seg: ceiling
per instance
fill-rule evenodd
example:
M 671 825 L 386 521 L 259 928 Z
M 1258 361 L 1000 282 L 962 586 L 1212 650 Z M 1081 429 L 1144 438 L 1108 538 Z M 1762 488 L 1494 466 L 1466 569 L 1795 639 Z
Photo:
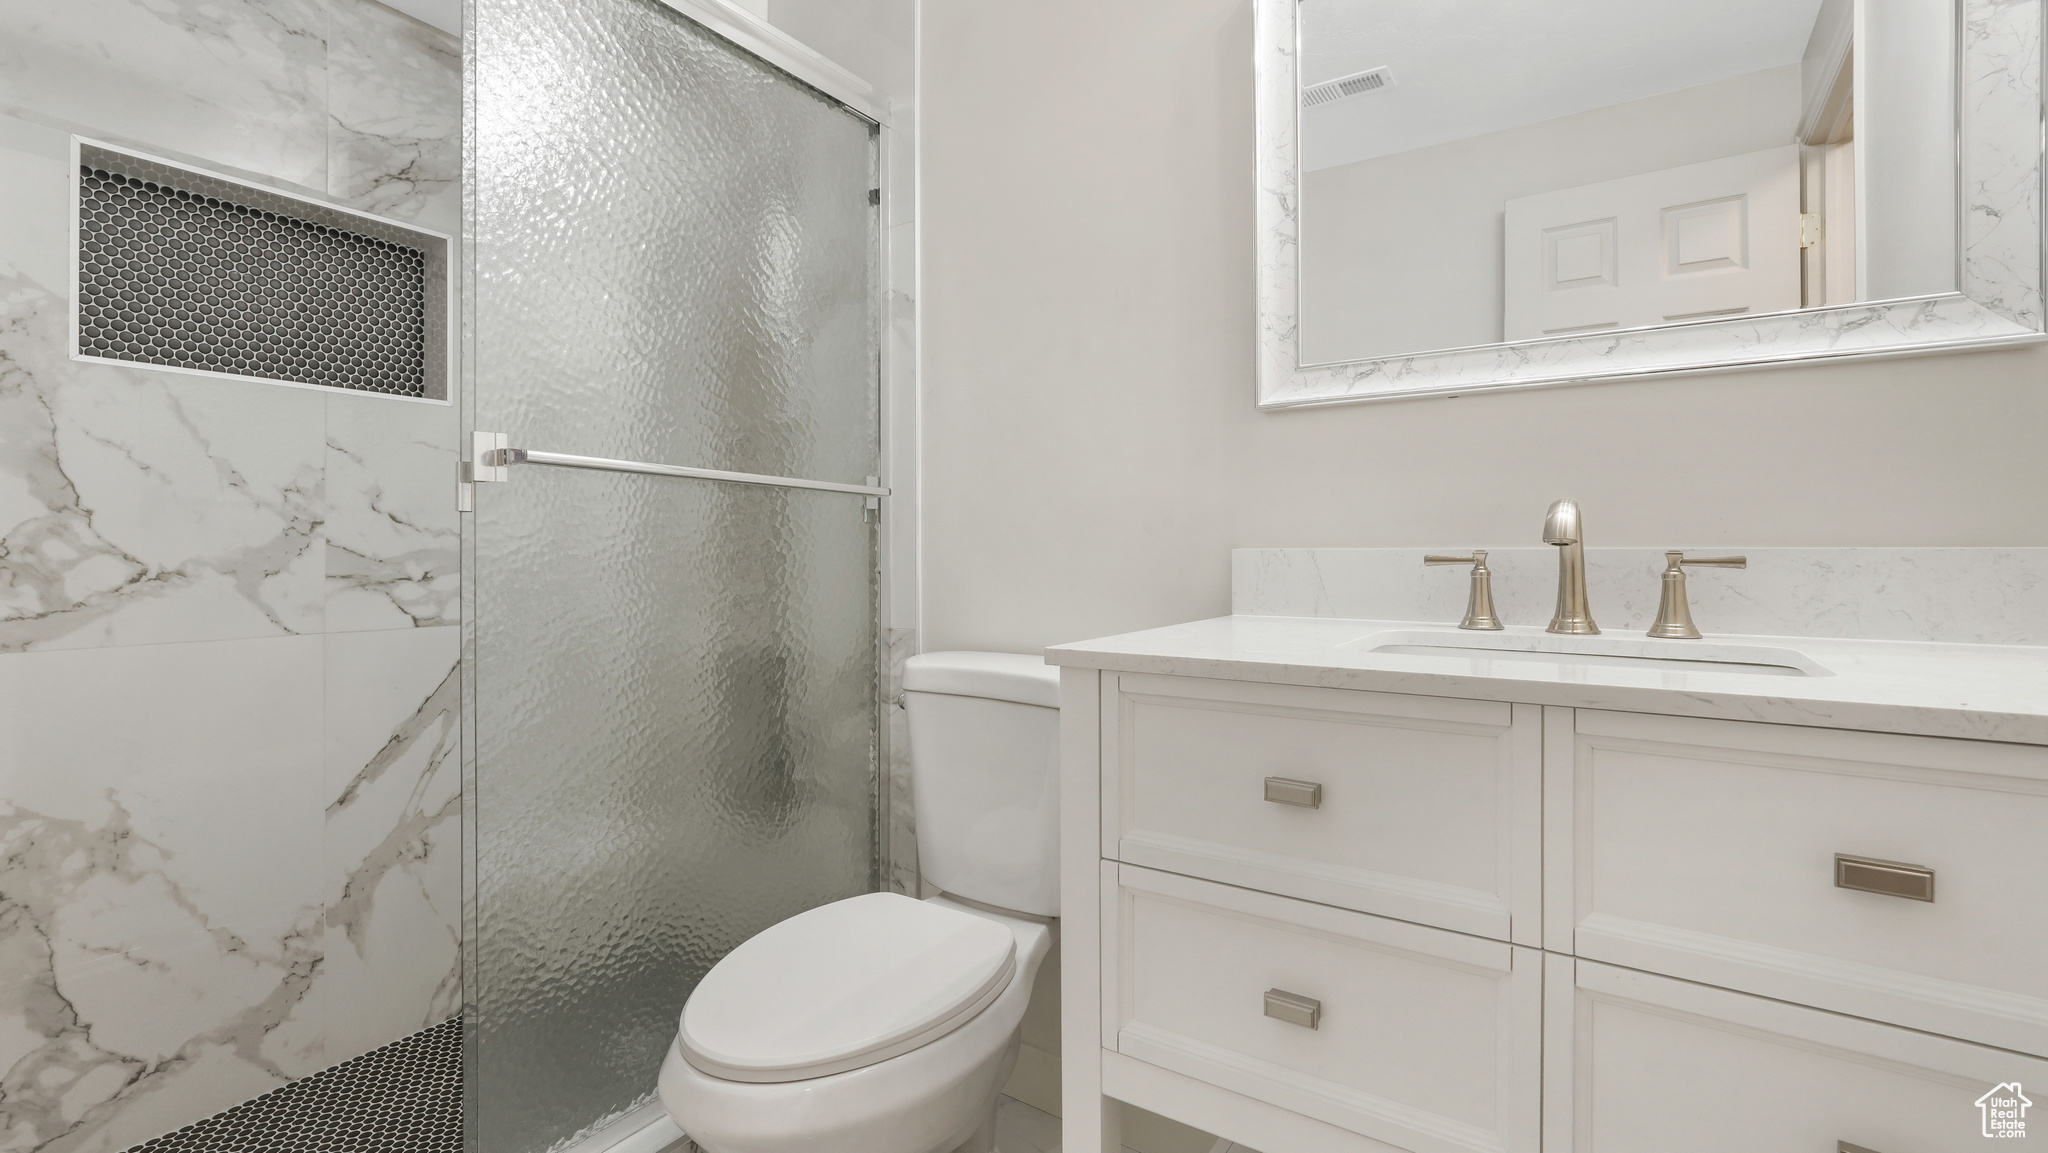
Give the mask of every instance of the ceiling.
M 1389 65 L 1397 85 L 1392 88 L 1302 111 L 1302 164 L 1309 171 L 1417 149 L 1799 62 L 1817 17 L 1822 0 L 1300 0 L 1302 84 L 1311 84 Z

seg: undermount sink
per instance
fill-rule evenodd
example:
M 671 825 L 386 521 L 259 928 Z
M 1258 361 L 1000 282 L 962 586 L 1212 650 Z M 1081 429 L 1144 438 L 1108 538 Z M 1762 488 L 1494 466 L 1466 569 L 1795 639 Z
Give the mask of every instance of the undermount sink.
M 1500 660 L 1564 665 L 1629 667 L 1654 671 L 1779 676 L 1832 676 L 1832 672 L 1794 649 L 1743 644 L 1622 637 L 1585 637 L 1513 632 L 1491 633 L 1415 630 L 1377 632 L 1339 647 L 1379 653 L 1472 660 Z

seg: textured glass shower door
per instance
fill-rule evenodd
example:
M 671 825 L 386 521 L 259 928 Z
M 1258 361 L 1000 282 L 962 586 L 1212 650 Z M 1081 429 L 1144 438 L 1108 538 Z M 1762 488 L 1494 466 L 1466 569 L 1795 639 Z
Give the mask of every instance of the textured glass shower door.
M 877 740 L 875 524 L 860 495 L 520 465 L 506 483 L 478 483 L 469 527 L 472 871 L 467 1001 L 468 1144 L 487 1153 L 534 1153 L 558 1147 L 648 1101 L 685 997 L 713 963 L 752 933 L 803 909 L 874 888 Z M 475 428 L 507 433 L 515 446 L 554 452 L 861 484 L 878 472 L 876 134 L 873 124 L 652 0 L 474 0 L 471 11 L 470 401 Z

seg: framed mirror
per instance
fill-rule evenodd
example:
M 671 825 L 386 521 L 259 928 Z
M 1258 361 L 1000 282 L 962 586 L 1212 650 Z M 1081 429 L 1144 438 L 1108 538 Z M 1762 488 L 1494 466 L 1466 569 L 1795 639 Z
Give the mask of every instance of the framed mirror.
M 2045 0 L 1496 0 L 1254 0 L 1259 164 L 1257 198 L 1261 409 L 1343 403 L 1820 359 L 1932 352 L 2043 339 L 2043 7 Z

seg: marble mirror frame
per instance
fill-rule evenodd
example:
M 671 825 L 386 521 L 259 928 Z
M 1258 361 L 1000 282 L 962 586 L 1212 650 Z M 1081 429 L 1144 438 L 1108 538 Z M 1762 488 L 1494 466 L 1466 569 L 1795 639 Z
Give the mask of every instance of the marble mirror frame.
M 1298 0 L 1253 0 L 1258 184 L 1256 199 L 1259 342 L 1256 407 L 1266 410 L 1568 384 L 1602 379 L 1734 369 L 1754 365 L 1997 347 L 2044 340 L 2043 132 L 2043 0 L 1958 0 L 1959 291 L 1756 316 L 1717 319 L 1572 337 L 1516 341 L 1341 363 L 1303 365 L 1299 360 Z

